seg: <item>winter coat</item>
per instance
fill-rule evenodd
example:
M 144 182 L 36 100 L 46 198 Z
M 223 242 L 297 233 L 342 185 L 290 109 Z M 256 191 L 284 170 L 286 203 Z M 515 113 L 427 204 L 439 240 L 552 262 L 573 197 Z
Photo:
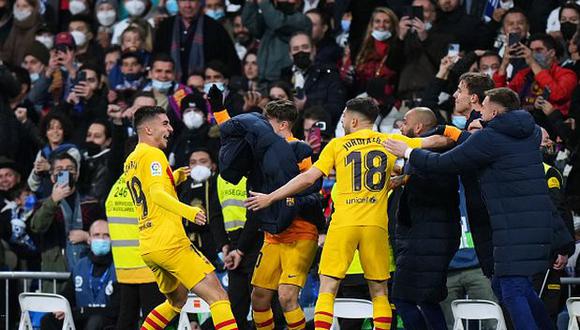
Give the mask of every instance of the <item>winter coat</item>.
M 539 147 L 541 140 L 541 130 L 535 124 L 532 116 L 525 110 L 514 110 L 500 115 L 491 120 L 484 129 L 471 136 L 462 144 L 443 154 L 439 154 L 424 150 L 414 150 L 411 154 L 409 163 L 422 170 L 438 173 L 453 173 L 477 171 L 481 186 L 483 200 L 489 213 L 493 243 L 494 275 L 499 276 L 530 276 L 546 270 L 550 262 L 552 245 L 557 239 L 558 243 L 572 239 L 566 230 L 556 230 L 556 225 L 564 226 L 549 196 Z M 555 231 L 561 235 L 556 239 L 552 238 Z

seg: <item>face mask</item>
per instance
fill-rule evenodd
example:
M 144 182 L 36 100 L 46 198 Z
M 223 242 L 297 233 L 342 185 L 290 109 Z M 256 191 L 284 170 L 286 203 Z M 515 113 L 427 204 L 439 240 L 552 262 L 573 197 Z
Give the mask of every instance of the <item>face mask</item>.
M 512 1 L 502 2 L 504 1 L 499 1 L 500 7 L 501 8 L 507 10 L 512 9 L 510 8 L 514 7 L 514 2 Z
M 78 31 L 72 31 L 71 34 L 74 40 L 76 45 L 80 47 L 84 46 L 87 42 L 87 38 L 85 33 Z
M 191 174 L 190 175 L 192 179 L 196 182 L 203 182 L 207 180 L 211 175 L 211 170 L 205 166 L 197 165 L 198 166 L 194 166 L 191 170 Z
M 107 27 L 113 25 L 114 22 L 115 24 L 116 16 L 116 12 L 113 10 L 108 10 L 104 11 L 99 11 L 97 14 L 97 18 L 100 24 Z
M 383 31 L 379 30 L 373 30 L 372 33 L 372 37 L 377 40 L 380 41 L 384 41 L 388 39 L 392 36 L 391 32 L 387 30 Z
M 331 190 L 335 183 L 336 182 L 335 179 L 325 178 L 324 180 L 323 178 L 322 189 L 327 191 Z
M 295 6 L 293 3 L 285 2 L 278 2 L 276 6 L 276 8 L 282 12 L 286 15 L 290 15 L 294 13 L 295 13 Z
M 87 8 L 85 3 L 81 1 L 77 0 L 74 0 L 69 2 L 69 10 L 72 15 L 76 15 L 81 13 L 85 11 Z
M 165 81 L 167 82 L 156 80 L 152 80 L 152 88 L 156 90 L 163 93 L 168 92 L 172 85 L 172 81 Z
M 130 16 L 141 16 L 144 12 L 146 8 L 145 4 L 143 1 L 135 0 L 130 0 L 125 3 L 125 7 Z
M 466 125 L 467 119 L 465 116 L 459 115 L 452 115 L 452 124 L 456 127 L 460 129 L 464 129 Z
M 534 52 L 533 55 L 533 57 L 535 60 L 542 68 L 547 69 L 549 66 L 547 62 L 547 58 L 545 54 L 544 53 Z
M 91 242 L 91 250 L 95 256 L 102 256 L 106 255 L 110 252 L 111 248 L 111 244 L 110 240 L 98 239 L 92 239 Z
M 566 23 L 561 23 L 561 25 L 560 30 L 565 40 L 571 40 L 574 35 L 577 31 L 578 25 L 570 22 L 564 22 Z
M 30 10 L 24 10 L 14 9 L 13 11 L 13 15 L 16 20 L 19 21 L 23 21 L 30 17 L 32 15 L 32 11 Z
M 93 142 L 86 142 L 84 146 L 84 150 L 85 149 L 88 156 L 93 156 L 97 154 L 101 151 L 101 146 L 98 145 Z
M 296 66 L 300 69 L 305 70 L 310 67 L 311 63 L 311 61 L 310 57 L 311 53 L 309 52 L 305 52 L 301 51 L 293 55 L 293 61 Z
M 202 126 L 204 120 L 203 115 L 195 111 L 191 111 L 186 113 L 183 115 L 183 121 L 186 127 L 191 130 L 196 129 L 197 129 Z
M 140 73 L 132 73 L 128 74 L 125 74 L 126 79 L 131 82 L 135 81 L 141 78 L 142 74 Z
M 496 71 L 490 68 L 488 69 L 483 71 L 482 73 L 486 75 L 491 78 L 493 78 L 493 75 L 495 72 Z
M 48 36 L 38 36 L 34 39 L 39 42 L 43 44 L 49 50 L 53 48 L 54 44 L 54 40 L 52 37 Z
M 35 82 L 40 78 L 40 74 L 38 73 L 32 73 L 28 76 L 30 76 L 30 79 L 33 84 Z
M 341 20 L 341 25 L 342 31 L 347 32 L 348 32 L 350 28 L 351 22 L 350 20 Z
M 215 20 L 219 20 L 225 17 L 225 13 L 223 9 L 220 9 L 216 10 L 207 10 L 205 14 Z
M 242 45 L 246 46 L 251 42 L 251 38 L 250 34 L 243 32 L 242 33 L 238 33 L 235 37 L 236 42 L 237 42 Z
M 178 12 L 178 5 L 177 0 L 168 0 L 165 5 L 165 7 L 168 13 L 172 16 L 177 14 Z
M 204 93 L 207 94 L 208 94 L 211 87 L 215 84 L 218 89 L 222 92 L 226 91 L 225 90 L 225 84 L 222 82 L 210 82 L 204 84 Z

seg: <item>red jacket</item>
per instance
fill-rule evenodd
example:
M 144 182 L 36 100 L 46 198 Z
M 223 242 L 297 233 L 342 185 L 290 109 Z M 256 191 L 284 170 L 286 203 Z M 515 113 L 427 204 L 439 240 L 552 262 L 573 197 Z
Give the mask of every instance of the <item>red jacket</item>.
M 543 91 L 546 87 L 550 89 L 550 96 L 548 100 L 551 103 L 565 116 L 567 116 L 570 105 L 572 94 L 578 83 L 578 80 L 575 73 L 571 70 L 563 68 L 554 63 L 549 70 L 545 69 L 539 72 L 534 78 L 539 88 L 537 91 L 527 91 L 537 96 L 542 95 Z M 526 97 L 524 89 L 526 84 L 526 76 L 531 73 L 531 68 L 525 68 L 517 73 L 510 83 L 506 85 L 506 76 L 495 73 L 493 77 L 496 87 L 508 87 L 518 93 L 522 99 L 522 103 L 525 103 L 523 98 Z

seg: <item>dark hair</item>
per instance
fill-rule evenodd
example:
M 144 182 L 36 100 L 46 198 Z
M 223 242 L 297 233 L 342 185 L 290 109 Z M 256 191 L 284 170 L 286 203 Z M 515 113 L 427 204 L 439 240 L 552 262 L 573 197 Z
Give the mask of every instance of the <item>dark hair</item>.
M 122 50 L 120 46 L 118 45 L 114 45 L 108 48 L 104 51 L 104 55 L 109 55 L 107 54 L 118 52 L 121 54 L 122 52 Z
M 60 152 L 50 157 L 50 160 L 49 160 L 51 168 L 51 172 L 54 169 L 56 161 L 63 160 L 70 160 L 74 165 L 76 170 L 80 169 L 79 168 L 77 161 L 74 157 L 67 152 Z
M 32 83 L 30 77 L 30 76 L 27 70 L 21 67 L 17 66 L 11 66 L 10 69 L 16 79 L 21 86 L 22 84 L 27 85 L 27 89 L 26 92 L 30 91 Z
M 487 57 L 496 57 L 499 61 L 500 63 L 502 60 L 502 58 L 497 52 L 489 50 L 486 50 L 478 59 L 478 67 L 480 64 L 480 62 L 482 58 Z
M 132 25 L 128 27 L 121 33 L 120 40 L 121 44 L 124 36 L 127 32 L 128 33 L 132 32 L 138 34 L 140 38 L 143 43 L 146 41 L 147 35 L 145 30 L 144 32 L 144 29 L 137 25 Z
M 356 112 L 362 115 L 371 122 L 375 121 L 380 111 L 378 107 L 372 99 L 367 97 L 361 98 L 355 98 L 350 100 L 346 102 L 346 110 L 349 111 Z
M 112 137 L 111 130 L 111 125 L 109 121 L 104 119 L 96 119 L 92 121 L 89 126 L 90 128 L 90 125 L 95 124 L 102 125 L 105 129 L 105 136 L 106 138 L 110 138 Z
M 566 3 L 560 7 L 559 15 L 558 17 L 560 21 L 561 17 L 561 16 L 564 9 L 571 9 L 576 11 L 579 16 L 580 14 L 580 6 L 574 2 L 568 2 Z
M 268 96 L 271 89 L 275 87 L 282 89 L 286 94 L 288 97 L 288 99 L 292 100 L 293 98 L 292 88 L 287 82 L 283 81 L 278 81 L 271 84 L 268 89 Z
M 173 69 L 174 71 L 175 69 L 175 63 L 171 56 L 165 53 L 158 53 L 154 55 L 151 61 L 151 65 L 152 69 L 155 63 L 156 62 L 168 62 L 172 63 Z
M 292 101 L 286 100 L 274 100 L 266 104 L 264 111 L 265 116 L 269 118 L 273 118 L 282 121 L 288 121 L 291 127 L 294 124 L 298 117 L 298 111 L 295 105 Z
M 69 24 L 72 22 L 82 22 L 87 25 L 86 26 L 89 32 L 93 32 L 92 25 L 93 27 L 93 20 L 90 16 L 83 14 L 78 14 L 70 17 Z
M 134 114 L 133 125 L 134 129 L 138 129 L 140 125 L 144 122 L 149 120 L 155 117 L 160 114 L 166 114 L 166 110 L 164 108 L 157 106 L 147 106 L 139 108 Z
M 310 45 L 313 46 L 313 43 L 312 36 L 308 33 L 304 31 L 300 30 L 295 32 L 294 32 L 288 40 L 288 44 L 290 44 L 291 41 L 294 37 L 304 35 L 302 36 L 306 36 Z
M 244 65 L 248 56 L 251 55 L 255 55 L 257 58 L 257 52 L 254 50 L 249 50 L 244 56 L 242 59 L 242 65 Z
M 501 88 L 496 88 L 486 91 L 485 94 L 489 99 L 489 101 L 498 104 L 503 107 L 508 111 L 516 110 L 520 109 L 520 100 L 518 94 L 512 90 L 508 88 L 503 87 Z
M 319 105 L 317 105 L 306 108 L 303 113 L 303 118 L 306 119 L 312 119 L 318 121 L 323 121 L 329 123 L 330 121 L 330 116 L 329 114 L 323 106 Z
M 325 25 L 329 27 L 330 29 L 330 20 L 328 14 L 327 14 L 319 9 L 317 8 L 313 8 L 304 13 L 306 15 L 310 14 L 314 14 L 318 15 L 321 19 L 321 25 L 323 26 Z
M 43 118 L 40 124 L 40 135 L 42 139 L 46 139 L 46 134 L 49 127 L 51 120 L 55 120 L 59 121 L 62 127 L 63 131 L 63 141 L 68 140 L 72 131 L 72 124 L 69 118 L 63 114 L 54 110 L 52 110 Z
M 557 50 L 557 47 L 556 42 L 552 36 L 542 33 L 537 33 L 539 34 L 534 34 L 529 38 L 528 45 L 529 45 L 534 41 L 541 41 L 545 47 L 549 50 Z
M 78 70 L 78 72 L 80 72 L 84 70 L 89 70 L 94 71 L 97 79 L 97 81 L 100 85 L 101 79 L 101 77 L 102 73 L 99 67 L 91 62 L 87 62 L 89 63 L 84 63 Z
M 157 104 L 157 102 L 154 95 L 152 91 L 140 91 L 136 93 L 135 93 L 132 98 L 131 101 L 131 105 L 134 103 L 137 98 L 142 97 L 146 97 L 155 100 L 155 104 Z
M 212 60 L 206 64 L 205 69 L 210 69 L 217 72 L 221 73 L 224 77 L 224 78 L 229 79 L 230 77 L 230 73 L 227 65 L 223 62 L 219 60 Z M 205 75 L 204 73 L 204 77 L 205 79 Z
M 525 11 L 522 9 L 518 7 L 513 7 L 506 11 L 501 20 L 501 25 L 503 26 L 505 19 L 506 16 L 510 14 L 517 14 L 517 13 L 521 14 L 525 17 L 526 21 L 526 22 L 529 26 L 529 20 Z
M 459 80 L 464 82 L 470 94 L 475 94 L 478 98 L 478 103 L 481 104 L 486 95 L 485 92 L 494 88 L 495 84 L 491 78 L 485 74 L 472 72 L 468 72 L 461 75 Z

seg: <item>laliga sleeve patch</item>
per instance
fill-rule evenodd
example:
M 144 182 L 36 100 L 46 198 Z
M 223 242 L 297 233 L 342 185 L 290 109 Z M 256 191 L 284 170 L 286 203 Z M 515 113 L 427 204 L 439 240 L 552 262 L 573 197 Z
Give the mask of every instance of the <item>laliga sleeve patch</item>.
M 555 188 L 560 189 L 560 184 L 557 178 L 553 177 L 552 177 L 548 179 L 548 185 L 549 189 Z
M 151 171 L 151 175 L 154 176 L 161 176 L 162 174 L 162 167 L 160 163 L 158 162 L 152 162 L 150 167 Z

